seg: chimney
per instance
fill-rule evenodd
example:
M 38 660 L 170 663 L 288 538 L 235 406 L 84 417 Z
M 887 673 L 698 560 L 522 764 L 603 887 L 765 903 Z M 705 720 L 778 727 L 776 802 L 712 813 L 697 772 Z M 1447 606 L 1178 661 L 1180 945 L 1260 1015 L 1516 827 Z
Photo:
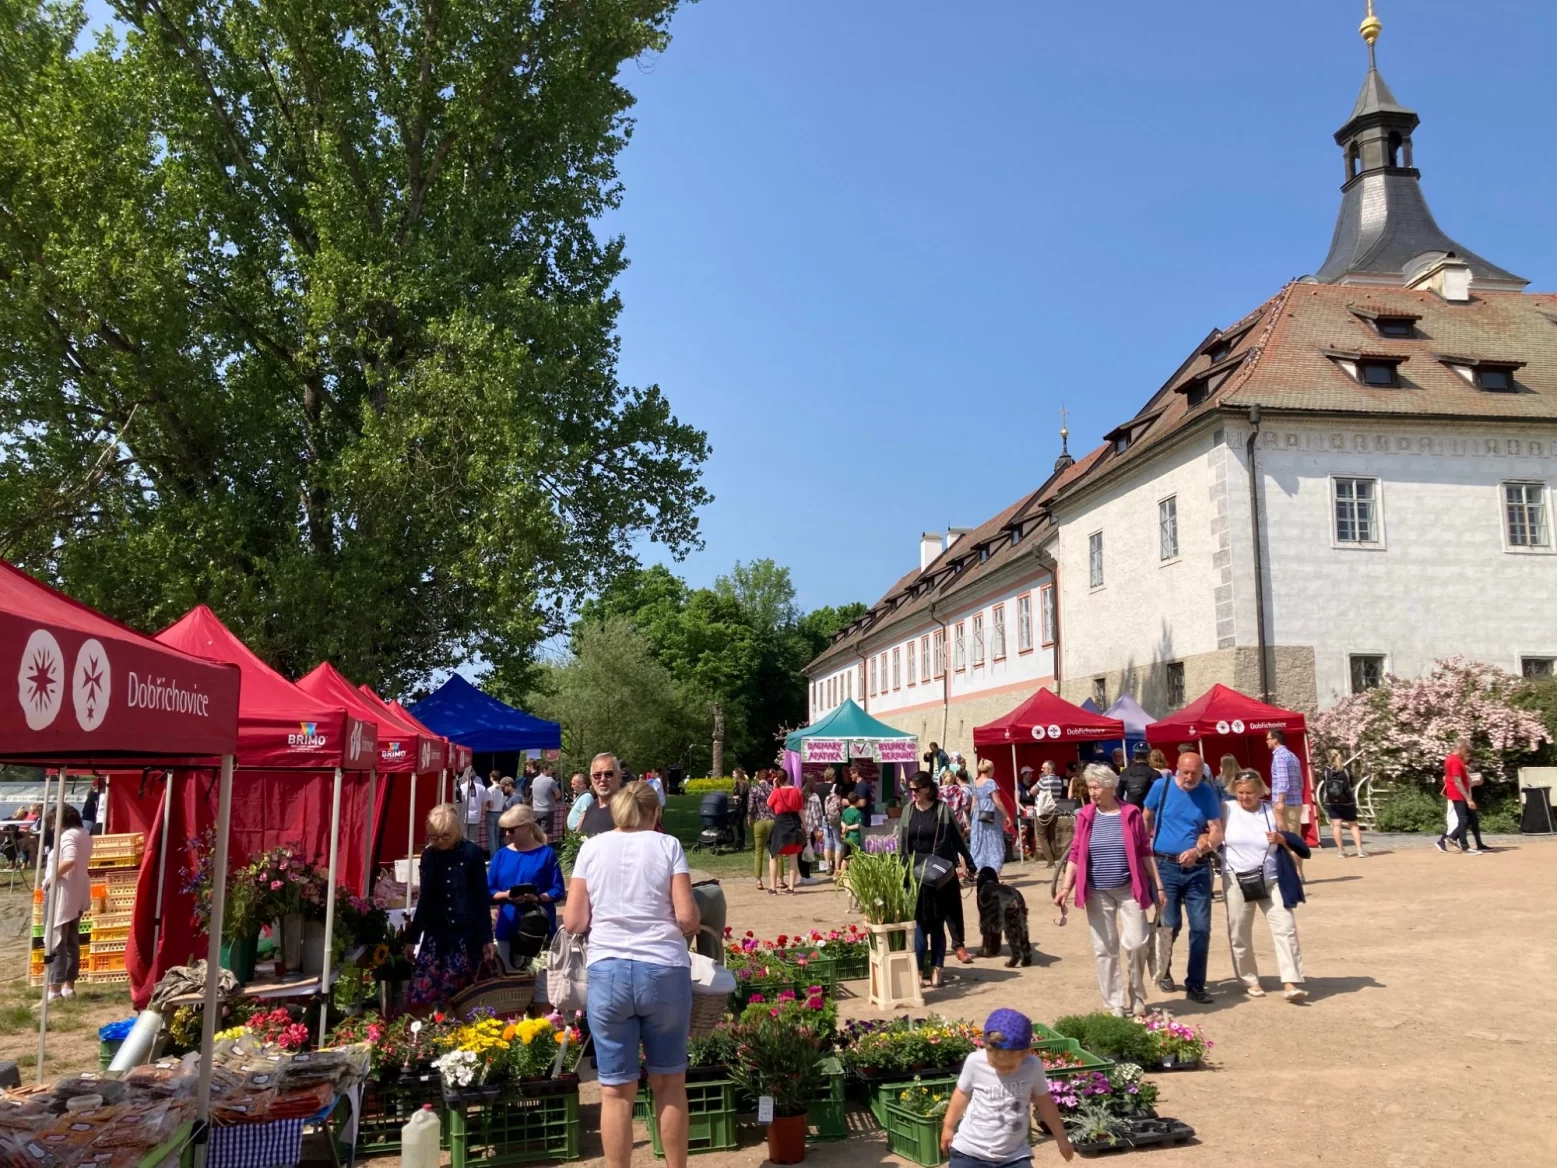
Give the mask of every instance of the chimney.
M 941 553 L 943 549 L 942 538 L 939 532 L 924 532 L 921 537 L 919 548 L 919 555 L 921 571 L 927 568 Z
M 1431 260 L 1413 275 L 1407 270 L 1407 287 L 1432 290 L 1446 301 L 1454 303 L 1469 303 L 1472 273 L 1468 264 L 1452 251 L 1435 260 Z M 1417 263 L 1429 257 L 1418 257 Z
M 961 538 L 971 533 L 975 529 L 967 527 L 950 527 L 947 533 L 946 546 L 948 550 Z

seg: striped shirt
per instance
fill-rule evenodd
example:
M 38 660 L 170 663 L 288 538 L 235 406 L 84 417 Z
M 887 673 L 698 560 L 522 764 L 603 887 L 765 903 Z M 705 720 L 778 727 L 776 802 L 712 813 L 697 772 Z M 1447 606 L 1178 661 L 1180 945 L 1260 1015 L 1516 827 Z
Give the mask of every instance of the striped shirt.
M 1300 765 L 1295 754 L 1283 744 L 1278 744 L 1272 754 L 1271 765 L 1271 789 L 1272 801 L 1294 806 L 1301 804 L 1303 788 Z
M 1063 775 L 1055 774 L 1041 774 L 1038 779 L 1038 789 L 1047 791 L 1056 799 L 1065 798 L 1068 785 L 1067 779 Z
M 1099 811 L 1094 818 L 1088 849 L 1088 865 L 1087 882 L 1089 887 L 1101 889 L 1113 889 L 1130 884 L 1130 874 L 1122 830 L 1122 813 L 1118 811 L 1107 813 Z

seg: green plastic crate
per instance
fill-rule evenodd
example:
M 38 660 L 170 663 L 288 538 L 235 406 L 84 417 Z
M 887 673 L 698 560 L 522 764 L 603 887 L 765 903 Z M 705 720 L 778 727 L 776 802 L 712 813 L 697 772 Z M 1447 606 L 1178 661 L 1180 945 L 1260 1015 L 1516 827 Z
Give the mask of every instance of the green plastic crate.
M 868 1106 L 880 1127 L 886 1128 L 886 1106 L 888 1101 L 895 1098 L 897 1094 L 913 1085 L 914 1075 L 910 1073 L 902 1078 L 868 1083 Z M 921 1085 L 932 1088 L 944 1085 L 955 1087 L 959 1075 L 949 1071 L 927 1077 L 920 1075 Z
M 1095 1070 L 1105 1070 L 1113 1065 L 1112 1061 L 1084 1050 L 1078 1040 L 1060 1037 L 1036 1041 L 1033 1045 L 1035 1053 L 1043 1051 L 1055 1052 L 1060 1051 L 1076 1056 L 1083 1060 L 1081 1065 L 1045 1071 L 1048 1078 L 1064 1077 Z
M 431 1104 L 440 1114 L 440 1148 L 449 1149 L 449 1123 L 445 1113 L 440 1081 L 436 1076 L 416 1077 L 389 1083 L 368 1082 L 364 1085 L 358 1117 L 356 1150 L 362 1156 L 398 1155 L 401 1147 L 401 1128 L 425 1104 Z
M 863 952 L 856 957 L 849 957 L 843 956 L 832 958 L 837 981 L 868 980 L 869 974 L 869 954 Z
M 738 1143 L 736 1118 L 735 1085 L 731 1080 L 710 1080 L 686 1084 L 688 1104 L 688 1151 L 693 1154 L 734 1149 Z M 654 1157 L 665 1158 L 651 1098 L 649 1101 L 647 1119 Z
M 845 1139 L 848 1133 L 845 1109 L 844 1074 L 842 1065 L 837 1058 L 827 1058 L 822 1063 L 823 1082 L 808 1107 L 807 1116 L 810 1139 L 817 1141 L 835 1141 Z
M 889 1151 L 928 1168 L 933 1168 L 946 1162 L 947 1158 L 940 1149 L 940 1137 L 944 1116 L 924 1117 L 906 1110 L 893 1101 L 887 1101 L 884 1112 Z
M 448 1128 L 452 1168 L 482 1165 L 494 1168 L 546 1160 L 573 1161 L 580 1157 L 581 1126 L 577 1084 L 571 1090 L 535 1097 L 513 1097 L 449 1107 Z

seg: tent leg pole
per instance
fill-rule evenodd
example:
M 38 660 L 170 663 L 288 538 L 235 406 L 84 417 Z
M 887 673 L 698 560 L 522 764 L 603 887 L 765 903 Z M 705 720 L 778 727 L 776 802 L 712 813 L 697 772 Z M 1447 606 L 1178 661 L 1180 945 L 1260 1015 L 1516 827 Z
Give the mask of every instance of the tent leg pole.
M 332 967 L 333 940 L 339 843 L 339 820 L 342 786 L 342 768 L 336 767 L 334 774 L 331 820 L 331 828 L 325 927 L 325 944 L 320 986 L 321 997 L 320 1016 L 320 1029 L 321 1039 L 327 1033 Z
M 56 923 L 54 918 L 58 905 L 58 878 L 51 880 L 45 896 L 44 909 L 44 965 L 37 1063 L 37 1075 L 40 1085 L 44 1080 L 44 1067 L 49 991 L 55 956 L 52 934 Z M 56 787 L 56 803 L 54 821 L 54 840 L 55 870 L 57 874 L 65 796 L 66 771 L 61 767 Z M 45 813 L 40 819 L 40 824 L 46 824 L 48 788 L 45 779 Z M 41 859 L 43 839 L 40 835 L 39 848 Z
M 405 905 L 406 913 L 410 913 L 412 906 L 412 889 L 414 872 L 416 805 L 417 774 L 413 772 L 411 777 L 410 806 L 408 821 L 408 831 L 407 874 Z
M 370 770 L 367 795 L 366 836 L 364 858 L 364 868 L 362 896 L 366 898 L 370 897 L 373 884 L 373 844 L 375 837 L 376 803 L 376 768 Z M 385 782 L 389 782 L 388 775 Z
M 1011 746 L 1013 773 L 1013 785 L 1014 801 L 1017 813 L 1016 822 L 1017 850 L 1018 862 L 1025 862 L 1023 839 L 1024 834 L 1021 813 L 1020 782 L 1017 767 L 1017 756 L 1016 745 L 1013 741 Z
M 162 928 L 164 895 L 164 886 L 170 817 L 170 807 L 175 790 L 175 771 L 165 771 L 165 785 L 162 812 L 162 827 L 159 848 L 156 902 L 155 906 L 152 954 L 152 969 L 155 974 Z
M 226 754 L 221 763 L 217 825 L 212 871 L 211 905 L 207 951 L 197 1097 L 197 1131 L 206 1132 L 209 1126 L 214 1037 L 218 1027 L 220 970 L 220 951 L 224 920 L 226 886 L 227 882 L 234 757 Z M 203 1136 L 198 1145 L 197 1155 L 202 1166 L 207 1145 Z

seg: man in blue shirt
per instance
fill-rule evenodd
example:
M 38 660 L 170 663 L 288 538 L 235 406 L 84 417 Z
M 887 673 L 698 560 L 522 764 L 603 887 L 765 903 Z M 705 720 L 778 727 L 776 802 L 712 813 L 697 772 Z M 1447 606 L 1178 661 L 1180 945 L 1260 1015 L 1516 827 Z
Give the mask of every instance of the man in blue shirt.
M 1189 917 L 1190 943 L 1185 988 L 1188 999 L 1204 1004 L 1213 1001 L 1205 989 L 1211 922 L 1212 884 L 1207 857 L 1221 846 L 1223 835 L 1222 807 L 1211 785 L 1204 783 L 1202 757 L 1194 751 L 1180 752 L 1174 776 L 1157 780 L 1147 795 L 1143 811 L 1166 898 L 1156 932 L 1158 986 L 1166 992 L 1176 991 L 1171 975 L 1172 945 L 1181 923 L 1181 908 Z

